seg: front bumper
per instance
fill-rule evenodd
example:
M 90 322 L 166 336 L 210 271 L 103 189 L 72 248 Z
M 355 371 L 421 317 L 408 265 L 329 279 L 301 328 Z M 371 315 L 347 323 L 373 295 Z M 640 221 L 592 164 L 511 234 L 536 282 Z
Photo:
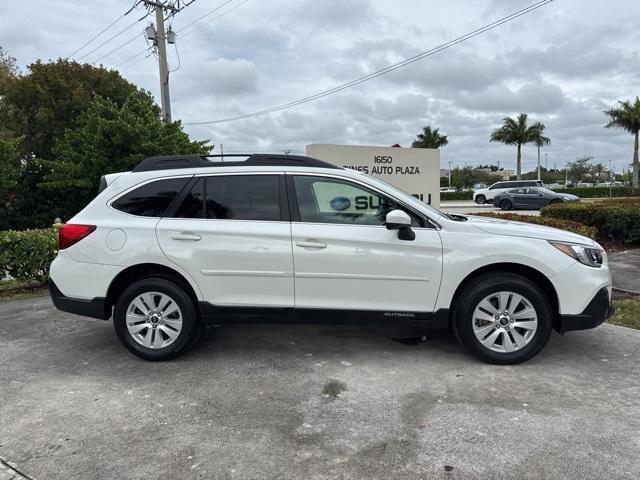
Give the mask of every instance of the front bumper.
M 79 315 L 106 320 L 110 318 L 110 311 L 107 310 L 106 303 L 104 298 L 83 299 L 79 299 L 65 296 L 59 289 L 53 280 L 49 279 L 49 283 L 50 295 L 55 306 L 58 310 Z
M 568 331 L 594 328 L 600 325 L 613 315 L 615 310 L 610 300 L 608 289 L 605 287 L 598 291 L 594 297 L 584 310 L 580 314 L 568 315 L 561 315 L 556 329 L 561 333 Z

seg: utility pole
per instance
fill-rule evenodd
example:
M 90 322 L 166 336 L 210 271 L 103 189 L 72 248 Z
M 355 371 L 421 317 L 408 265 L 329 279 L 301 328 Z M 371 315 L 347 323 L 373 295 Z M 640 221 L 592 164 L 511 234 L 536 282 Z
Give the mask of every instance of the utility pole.
M 448 167 L 449 165 L 448 174 L 448 178 L 449 190 L 451 187 L 451 168 L 452 162 L 450 161 L 448 161 Z
M 161 101 L 162 117 L 165 123 L 171 123 L 171 111 L 169 85 L 169 74 L 166 53 L 166 36 L 164 22 L 164 7 L 156 4 L 155 8 L 157 31 L 157 41 L 158 51 L 159 69 L 160 85 Z
M 545 153 L 545 167 L 547 170 L 548 172 L 548 153 Z
M 540 181 L 541 179 L 541 175 L 540 156 L 540 146 L 538 143 L 537 150 L 537 161 L 538 165 L 537 172 L 537 180 Z
M 170 27 L 168 33 L 165 29 L 165 12 L 168 12 L 167 17 L 174 15 L 195 1 L 171 0 L 159 1 L 161 0 L 139 0 L 143 3 L 151 10 L 155 9 L 156 27 L 150 26 L 146 28 L 146 35 L 148 39 L 153 41 L 154 46 L 157 47 L 159 66 L 160 92 L 162 119 L 166 124 L 172 121 L 170 100 L 169 81 L 169 74 L 166 44 L 175 44 L 175 34 Z
M 613 175 L 612 165 L 612 161 L 610 158 L 609 162 L 610 166 L 610 172 L 609 178 L 610 176 L 609 187 L 609 196 L 610 198 L 612 197 L 612 193 Z

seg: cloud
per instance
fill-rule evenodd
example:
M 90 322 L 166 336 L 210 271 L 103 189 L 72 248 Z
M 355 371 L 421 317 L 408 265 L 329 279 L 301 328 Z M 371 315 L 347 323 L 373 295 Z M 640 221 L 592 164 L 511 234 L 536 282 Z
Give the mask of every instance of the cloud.
M 257 81 L 258 77 L 258 69 L 253 62 L 243 59 L 232 60 L 221 58 L 214 60 L 204 61 L 195 68 L 190 68 L 188 73 L 184 76 L 184 90 L 191 96 L 195 95 L 231 98 L 242 95 L 254 93 L 258 91 Z
M 545 123 L 553 144 L 544 149 L 551 162 L 563 163 L 585 153 L 601 161 L 612 159 L 619 169 L 630 162 L 633 138 L 623 132 L 604 129 L 604 110 L 619 100 L 640 95 L 639 42 L 640 11 L 634 1 L 560 0 L 481 36 L 386 75 L 344 91 L 273 115 L 228 123 L 185 127 L 194 138 L 207 138 L 229 151 L 262 151 L 290 149 L 301 153 L 307 143 L 322 142 L 408 146 L 423 126 L 430 124 L 449 135 L 449 145 L 442 150 L 442 161 L 457 164 L 497 163 L 513 168 L 516 151 L 511 147 L 488 142 L 489 134 L 508 115 L 524 112 Z M 264 109 L 334 87 L 438 45 L 532 3 L 526 0 L 451 0 L 434 7 L 421 0 L 390 2 L 383 0 L 273 0 L 269 2 L 250 1 L 185 36 L 196 25 L 180 30 L 218 4 L 197 1 L 172 18 L 182 67 L 170 76 L 173 116 L 187 122 L 218 119 Z M 1 45 L 24 66 L 38 59 L 64 57 L 132 6 L 130 0 L 58 1 L 54 9 L 43 9 L 41 0 L 6 1 L 0 19 Z M 101 61 L 112 68 L 146 48 L 142 34 L 144 20 L 87 58 L 92 61 L 137 34 L 130 44 Z M 158 97 L 157 61 L 151 56 L 121 71 L 124 76 Z M 142 16 L 143 9 L 136 9 L 89 47 L 95 46 Z M 534 147 L 524 147 L 524 168 L 532 168 L 537 160 Z M 178 65 L 174 48 L 168 52 L 171 66 Z

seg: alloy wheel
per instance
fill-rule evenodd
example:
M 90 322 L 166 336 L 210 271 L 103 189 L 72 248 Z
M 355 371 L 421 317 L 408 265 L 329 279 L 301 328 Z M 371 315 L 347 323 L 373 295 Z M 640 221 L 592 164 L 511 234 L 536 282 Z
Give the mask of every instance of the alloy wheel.
M 174 343 L 179 336 L 183 325 L 182 313 L 177 303 L 168 295 L 158 292 L 146 292 L 136 296 L 129 304 L 126 315 L 126 324 L 128 332 L 135 341 L 146 348 L 157 349 L 166 347 Z
M 500 291 L 489 295 L 479 302 L 474 311 L 472 319 L 473 331 L 478 341 L 486 348 L 495 352 L 504 353 L 510 353 L 523 349 L 533 338 L 538 328 L 538 318 L 536 310 L 528 299 L 518 293 L 507 291 Z

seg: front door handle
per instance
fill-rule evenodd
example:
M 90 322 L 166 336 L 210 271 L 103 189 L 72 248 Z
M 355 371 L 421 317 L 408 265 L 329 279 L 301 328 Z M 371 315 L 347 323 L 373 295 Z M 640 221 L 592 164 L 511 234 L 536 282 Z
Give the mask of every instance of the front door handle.
M 199 235 L 187 232 L 181 232 L 183 233 L 172 235 L 171 237 L 172 239 L 182 241 L 197 241 L 201 240 L 202 237 Z
M 295 243 L 299 247 L 306 248 L 319 249 L 323 249 L 327 247 L 327 244 L 318 241 L 312 240 L 309 240 L 305 241 L 300 241 Z

